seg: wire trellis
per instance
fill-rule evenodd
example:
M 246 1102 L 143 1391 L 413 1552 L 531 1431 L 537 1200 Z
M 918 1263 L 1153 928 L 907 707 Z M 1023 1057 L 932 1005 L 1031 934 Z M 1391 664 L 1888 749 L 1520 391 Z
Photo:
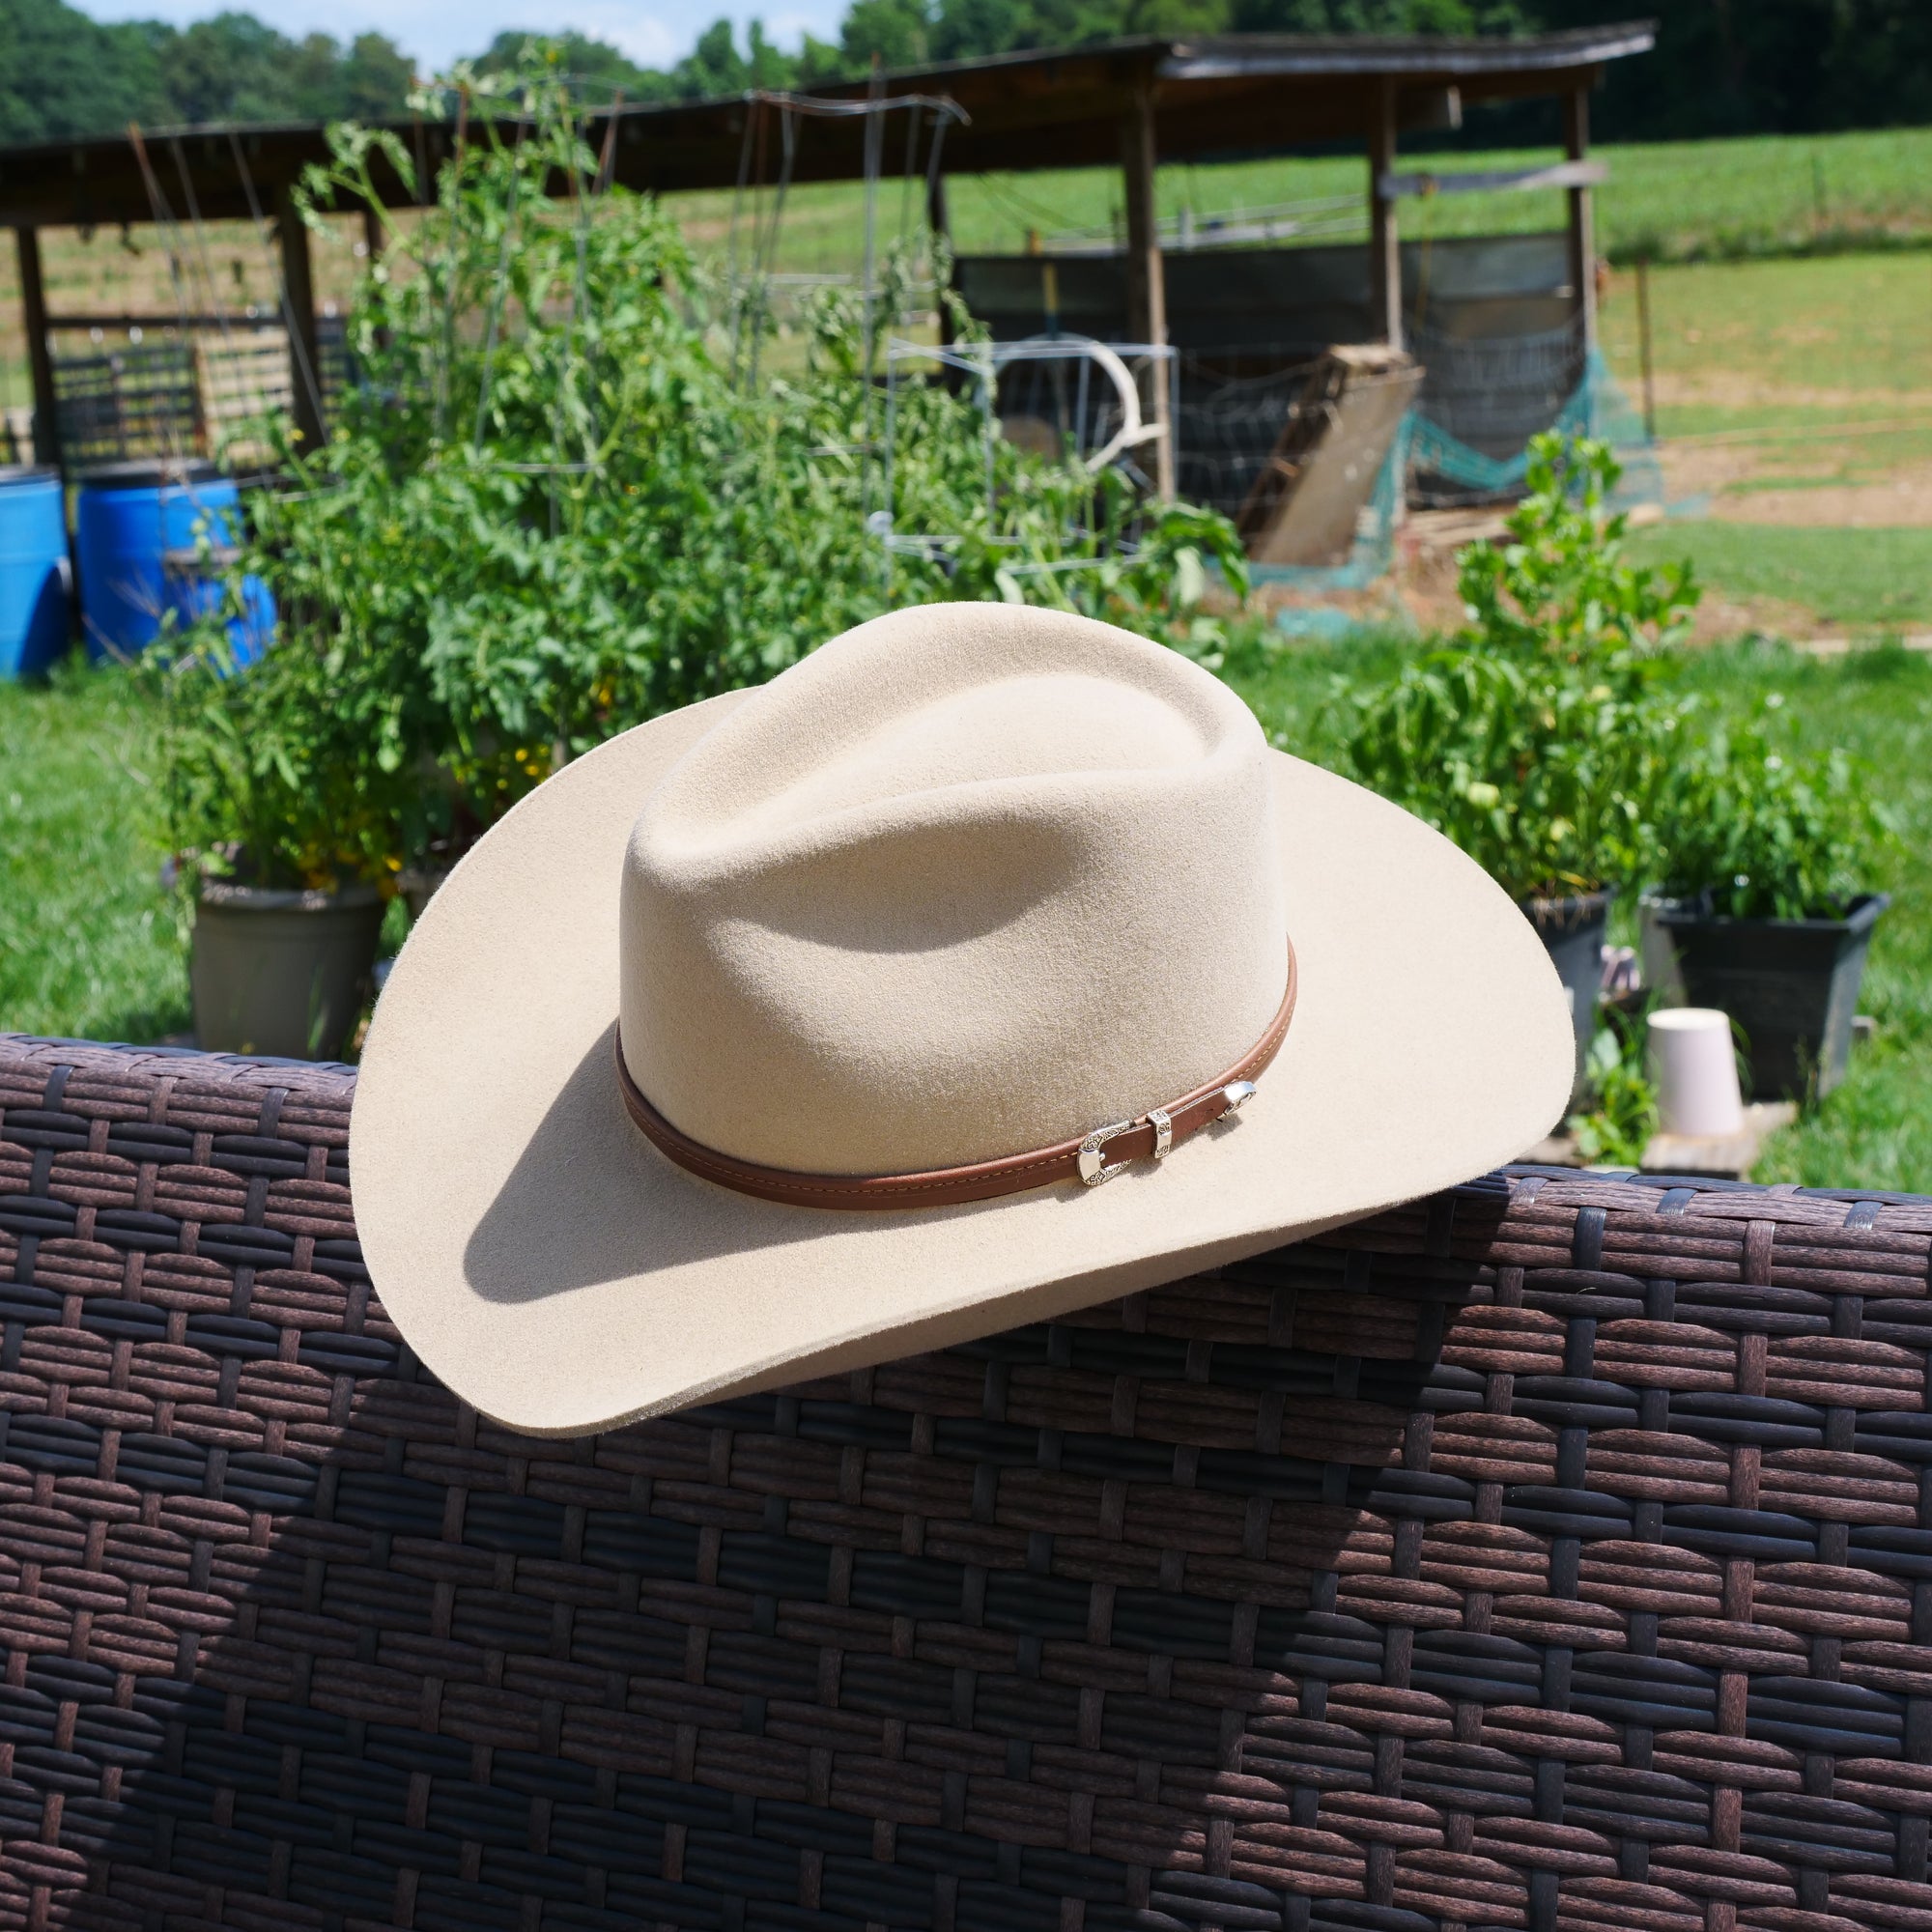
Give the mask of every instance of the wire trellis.
M 803 120 L 866 118 L 864 159 L 865 218 L 860 285 L 865 344 L 869 354 L 877 333 L 878 273 L 878 199 L 887 119 L 899 111 L 908 115 L 898 235 L 903 245 L 920 232 L 909 206 L 911 183 L 919 177 L 918 155 L 923 122 L 929 122 L 923 176 L 927 209 L 940 173 L 946 129 L 970 118 L 949 96 L 884 94 L 877 70 L 864 99 L 834 99 L 760 89 L 748 94 L 738 173 L 727 235 L 728 305 L 731 330 L 730 364 L 734 380 L 754 387 L 758 377 L 759 351 L 773 320 L 772 291 L 781 285 L 808 285 L 804 277 L 780 275 L 776 264 Z M 767 185 L 769 148 L 775 122 L 781 155 L 776 181 Z

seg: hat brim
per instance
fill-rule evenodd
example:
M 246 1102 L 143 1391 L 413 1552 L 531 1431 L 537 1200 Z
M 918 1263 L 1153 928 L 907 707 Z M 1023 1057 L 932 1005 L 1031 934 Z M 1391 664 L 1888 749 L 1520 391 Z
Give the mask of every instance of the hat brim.
M 614 1068 L 618 876 L 632 823 L 661 774 L 744 694 L 732 694 L 638 726 L 569 766 L 515 808 L 465 859 L 433 899 L 393 968 L 368 1035 L 351 1126 L 352 1181 L 363 1252 L 381 1301 L 427 1368 L 482 1413 L 534 1435 L 584 1434 L 706 1400 L 859 1367 L 1055 1316 L 1240 1258 L 1467 1179 L 1521 1153 L 1560 1118 L 1571 1085 L 1575 1047 L 1565 995 L 1545 949 L 1516 906 L 1470 859 L 1409 814 L 1322 769 L 1272 753 L 1287 906 L 1301 980 L 1296 1014 L 1281 1053 L 1239 1117 L 1098 1188 L 1054 1187 L 954 1208 L 863 1213 L 776 1205 L 697 1179 L 658 1153 L 626 1116 Z

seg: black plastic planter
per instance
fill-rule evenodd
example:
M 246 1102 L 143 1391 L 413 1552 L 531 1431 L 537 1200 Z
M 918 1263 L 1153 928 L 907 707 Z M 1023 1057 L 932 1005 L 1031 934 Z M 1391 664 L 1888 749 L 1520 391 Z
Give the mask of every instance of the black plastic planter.
M 1720 1009 L 1732 1017 L 1745 1037 L 1751 1097 L 1806 1099 L 1829 1093 L 1845 1076 L 1861 983 L 1873 927 L 1890 898 L 1875 893 L 1854 900 L 1845 919 L 1775 920 L 1718 917 L 1694 900 L 1662 904 L 1655 912 L 1656 924 L 1674 946 L 1688 1003 Z
M 1603 952 L 1612 894 L 1609 890 L 1562 898 L 1530 898 L 1519 902 L 1549 952 L 1569 999 L 1576 1043 L 1573 1099 L 1583 1092 L 1587 1056 L 1597 1027 L 1599 995 L 1603 977 Z

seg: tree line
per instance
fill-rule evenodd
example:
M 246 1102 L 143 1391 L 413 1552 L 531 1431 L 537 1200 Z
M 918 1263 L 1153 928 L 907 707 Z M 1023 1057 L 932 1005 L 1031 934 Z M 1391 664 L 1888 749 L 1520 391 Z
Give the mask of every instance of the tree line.
M 1792 132 L 1932 122 L 1932 8 L 1923 0 L 850 0 L 837 37 L 781 49 L 755 21 L 742 40 L 723 18 L 701 33 L 689 55 L 668 69 L 644 69 L 606 43 L 570 32 L 558 37 L 559 62 L 590 98 L 648 103 L 739 92 L 751 87 L 801 87 L 865 74 L 876 57 L 891 69 L 1146 34 L 1184 37 L 1224 33 L 1510 34 L 1605 23 L 1650 12 L 1662 14 L 1656 53 L 1613 66 L 1595 113 L 1600 138 L 1643 139 L 1750 131 Z M 384 36 L 369 32 L 343 43 L 320 32 L 297 41 L 246 13 L 229 12 L 181 29 L 156 21 L 100 24 L 62 0 L 0 0 L 0 145 L 120 131 L 130 120 L 145 126 L 385 117 L 402 114 L 412 77 L 410 59 Z M 506 32 L 477 54 L 479 71 L 508 69 L 527 36 Z
M 21 143 L 117 132 L 132 121 L 148 127 L 224 121 L 268 122 L 391 115 L 401 111 L 411 81 L 411 61 L 379 33 L 357 36 L 346 45 L 322 33 L 295 41 L 246 13 L 229 12 L 181 30 L 158 21 L 99 23 L 61 0 L 0 0 L 0 143 Z

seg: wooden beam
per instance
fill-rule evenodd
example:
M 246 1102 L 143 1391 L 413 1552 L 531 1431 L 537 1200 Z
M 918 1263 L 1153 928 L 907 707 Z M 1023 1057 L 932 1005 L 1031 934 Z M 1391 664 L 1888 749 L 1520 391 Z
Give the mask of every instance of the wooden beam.
M 1591 186 L 1584 179 L 1568 187 L 1568 247 L 1570 273 L 1586 352 L 1595 348 L 1597 340 L 1596 261 Z M 1589 146 L 1588 85 L 1579 85 L 1564 96 L 1565 151 L 1572 164 L 1584 162 Z
M 361 212 L 365 256 L 372 269 L 386 246 L 387 241 L 383 209 L 366 202 Z
M 327 440 L 321 395 L 321 375 L 308 232 L 287 184 L 276 189 L 275 208 L 282 270 L 284 320 L 290 335 L 293 416 L 305 454 L 320 449 Z
M 1156 346 L 1167 344 L 1164 262 L 1158 239 L 1155 188 L 1156 150 L 1153 75 L 1144 71 L 1137 80 L 1121 122 L 1121 148 L 1126 225 L 1127 327 L 1130 339 Z M 1152 366 L 1142 386 L 1145 419 L 1161 427 L 1162 434 L 1150 444 L 1155 488 L 1159 499 L 1171 501 L 1177 489 L 1170 378 L 1164 360 Z
M 1397 91 L 1392 81 L 1383 79 L 1372 97 L 1369 144 L 1371 325 L 1375 333 L 1396 351 L 1405 347 L 1400 247 L 1396 202 L 1382 190 L 1386 180 L 1393 175 L 1397 135 Z
M 43 271 L 37 228 L 22 226 L 15 229 L 22 308 L 34 400 L 33 439 L 36 463 L 58 466 L 61 460 L 59 425 Z
M 100 330 L 117 332 L 138 327 L 145 331 L 226 329 L 240 334 L 282 327 L 280 310 L 261 307 L 256 315 L 215 311 L 124 311 L 73 312 L 46 316 L 46 327 L 53 332 Z

